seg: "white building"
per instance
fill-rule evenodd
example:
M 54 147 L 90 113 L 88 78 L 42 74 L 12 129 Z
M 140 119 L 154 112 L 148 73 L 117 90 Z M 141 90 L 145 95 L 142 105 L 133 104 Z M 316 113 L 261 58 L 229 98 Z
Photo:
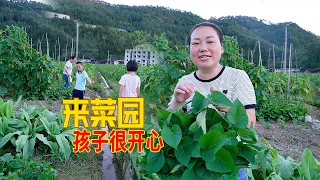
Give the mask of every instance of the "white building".
M 45 17 L 48 18 L 55 18 L 66 19 L 70 20 L 70 16 L 65 14 L 58 14 L 60 13 L 45 11 L 47 12 L 43 12 L 45 13 Z
M 126 63 L 131 60 L 135 60 L 138 64 L 144 65 L 151 64 L 158 64 L 160 61 L 159 53 L 150 46 L 150 45 L 149 45 L 146 44 L 137 46 L 133 49 L 126 49 L 125 52 L 124 64 L 128 64 Z
M 115 60 L 114 59 L 113 64 L 117 65 L 118 64 L 124 64 L 124 60 Z

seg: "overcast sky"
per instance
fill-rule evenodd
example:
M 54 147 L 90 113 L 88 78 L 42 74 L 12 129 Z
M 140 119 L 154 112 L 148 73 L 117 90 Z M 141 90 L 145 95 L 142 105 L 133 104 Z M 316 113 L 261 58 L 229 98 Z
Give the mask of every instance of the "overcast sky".
M 320 16 L 320 0 L 103 0 L 112 4 L 139 5 L 145 5 L 162 6 L 185 11 L 189 11 L 200 16 L 205 19 L 209 19 L 210 17 L 214 17 L 218 18 L 223 16 L 234 15 L 254 16 L 260 19 L 264 19 L 273 23 L 286 22 L 294 22 L 304 29 L 310 31 L 320 37 L 320 24 L 319 20 Z

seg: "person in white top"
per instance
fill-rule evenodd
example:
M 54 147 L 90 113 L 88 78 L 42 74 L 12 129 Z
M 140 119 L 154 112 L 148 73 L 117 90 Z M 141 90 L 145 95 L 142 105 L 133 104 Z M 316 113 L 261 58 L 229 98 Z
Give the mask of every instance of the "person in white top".
M 242 70 L 235 69 L 230 67 L 225 67 L 220 64 L 221 55 L 225 52 L 222 44 L 223 40 L 223 34 L 219 27 L 214 24 L 207 22 L 196 24 L 190 31 L 189 38 L 190 56 L 193 62 L 198 68 L 198 70 L 188 75 L 182 77 L 177 84 L 170 103 L 168 109 L 176 110 L 182 106 L 186 101 L 191 99 L 194 95 L 194 92 L 197 91 L 203 95 L 206 96 L 215 90 L 222 92 L 232 101 L 236 100 L 238 98 L 241 103 L 245 106 L 248 117 L 248 123 L 247 128 L 255 127 L 256 121 L 256 117 L 255 113 L 256 101 L 254 89 L 252 84 L 247 74 Z M 238 173 L 238 180 L 248 180 L 247 170 L 245 168 L 241 168 Z M 230 108 L 215 106 L 215 109 L 222 112 L 227 112 Z
M 140 87 L 141 83 L 140 81 L 140 77 L 136 75 L 136 72 L 138 68 L 138 65 L 136 61 L 132 60 L 130 60 L 126 65 L 126 66 L 128 73 L 128 74 L 123 75 L 120 80 L 119 83 L 121 85 L 119 93 L 119 97 L 138 97 L 140 93 Z
M 72 62 L 73 64 L 76 60 L 76 57 L 75 56 L 71 56 L 69 60 L 65 63 L 63 72 L 62 77 L 65 82 L 66 83 L 62 86 L 61 87 L 61 88 L 64 87 L 68 88 L 70 86 L 69 79 L 69 75 L 71 78 L 72 74 L 72 67 L 73 69 Z
M 223 34 L 219 27 L 214 24 L 208 22 L 204 22 L 193 27 L 190 32 L 189 37 L 190 56 L 193 62 L 198 68 L 198 70 L 188 75 L 182 77 L 177 84 L 170 103 L 168 109 L 176 110 L 182 106 L 182 104 L 193 97 L 195 90 L 206 96 L 214 90 L 222 92 L 232 101 L 239 99 L 241 103 L 245 106 L 249 121 L 247 127 L 250 128 L 252 123 L 254 128 L 256 124 L 255 106 L 256 108 L 256 99 L 253 86 L 246 72 L 242 70 L 236 69 L 229 67 L 225 67 L 220 64 L 221 55 L 223 54 L 224 50 L 222 43 L 223 41 Z M 230 109 L 223 107 L 216 106 L 217 111 L 226 112 Z

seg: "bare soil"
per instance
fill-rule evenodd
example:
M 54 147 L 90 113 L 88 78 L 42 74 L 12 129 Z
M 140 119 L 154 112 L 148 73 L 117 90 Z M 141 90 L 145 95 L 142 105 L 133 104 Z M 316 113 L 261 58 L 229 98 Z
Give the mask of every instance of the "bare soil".
M 312 152 L 314 157 L 319 160 L 320 158 L 320 130 L 312 129 L 310 125 L 304 126 L 302 125 L 288 124 L 272 123 L 268 125 L 263 124 L 259 123 L 256 127 L 256 130 L 259 137 L 263 137 L 268 140 L 272 147 L 279 151 L 280 154 L 285 157 L 289 156 L 298 162 L 300 162 L 302 153 L 305 148 L 310 148 Z
M 303 122 L 299 124 L 286 123 L 286 124 L 274 122 L 270 123 L 258 123 L 256 127 L 256 131 L 259 137 L 259 138 L 263 137 L 268 140 L 272 147 L 279 151 L 280 154 L 285 157 L 290 156 L 298 162 L 300 162 L 302 153 L 305 148 L 310 148 L 313 154 L 316 159 L 320 160 L 320 129 L 315 129 L 311 127 L 311 124 L 307 124 Z M 308 107 L 308 111 L 312 118 L 320 120 L 320 107 Z

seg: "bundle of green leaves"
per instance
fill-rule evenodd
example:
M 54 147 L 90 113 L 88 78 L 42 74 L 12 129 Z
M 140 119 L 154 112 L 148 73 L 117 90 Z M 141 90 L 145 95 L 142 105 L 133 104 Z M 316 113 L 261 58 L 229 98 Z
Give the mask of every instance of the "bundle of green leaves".
M 238 99 L 232 103 L 225 95 L 218 91 L 214 91 L 206 97 L 196 92 L 192 100 L 184 105 L 192 102 L 191 110 L 186 113 L 180 109 L 173 112 L 162 110 L 158 110 L 157 117 L 161 130 L 161 135 L 165 143 L 161 151 L 157 153 L 151 152 L 146 148 L 137 160 L 138 170 L 142 171 L 142 177 L 146 178 L 155 177 L 155 176 L 164 179 L 238 179 L 238 172 L 240 168 L 248 168 L 250 163 L 254 163 L 257 152 L 263 148 L 258 142 L 255 130 L 246 128 L 248 122 L 248 118 L 244 107 Z M 231 109 L 225 114 L 221 114 L 214 109 L 210 107 L 212 105 L 226 106 Z M 153 127 L 147 124 L 146 130 Z M 238 141 L 237 137 L 240 137 Z

